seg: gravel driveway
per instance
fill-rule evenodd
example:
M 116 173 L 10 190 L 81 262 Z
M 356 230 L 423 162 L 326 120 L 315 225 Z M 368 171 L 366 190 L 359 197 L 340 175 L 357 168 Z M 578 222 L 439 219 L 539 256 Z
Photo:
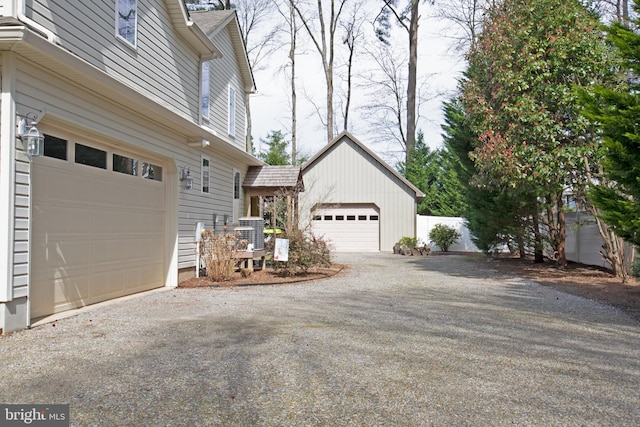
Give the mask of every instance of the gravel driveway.
M 489 269 L 480 270 L 463 256 L 404 257 L 387 254 L 338 255 L 336 261 L 351 265 L 350 269 L 330 279 L 311 283 L 230 288 L 165 290 L 95 308 L 81 314 L 0 339 L 0 403 L 69 403 L 72 425 L 129 426 L 309 426 L 323 425 L 386 426 L 491 426 L 495 425 L 582 426 L 640 426 L 640 322 L 612 308 L 524 281 L 497 275 Z

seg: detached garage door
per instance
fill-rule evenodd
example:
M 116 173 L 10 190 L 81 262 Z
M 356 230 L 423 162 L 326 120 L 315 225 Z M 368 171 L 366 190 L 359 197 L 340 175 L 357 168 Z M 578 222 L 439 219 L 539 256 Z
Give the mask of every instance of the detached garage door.
M 73 142 L 47 136 L 45 143 L 45 157 L 34 159 L 32 173 L 32 224 L 30 305 L 32 318 L 38 317 L 158 287 L 164 286 L 165 210 L 165 189 L 162 164 L 132 154 L 116 152 L 103 147 Z
M 373 204 L 342 204 L 338 207 L 328 207 L 317 210 L 312 221 L 312 229 L 315 235 L 322 236 L 329 241 L 335 251 L 342 252 L 379 252 L 379 211 Z

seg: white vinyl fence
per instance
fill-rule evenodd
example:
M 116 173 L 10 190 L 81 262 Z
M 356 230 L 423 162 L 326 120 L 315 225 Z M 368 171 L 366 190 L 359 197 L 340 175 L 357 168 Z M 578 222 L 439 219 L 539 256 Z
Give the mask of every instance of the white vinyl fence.
M 416 231 L 419 244 L 427 244 L 432 250 L 437 251 L 441 249 L 429 241 L 429 233 L 436 224 L 443 224 L 453 228 L 459 232 L 461 236 L 458 242 L 450 246 L 449 251 L 472 252 L 479 252 L 479 250 L 475 245 L 471 239 L 470 233 L 466 226 L 463 218 L 457 217 L 441 217 L 417 215 L 417 227 Z
M 584 264 L 610 268 L 600 254 L 602 247 L 602 241 L 594 218 L 589 213 L 566 213 L 567 232 L 566 247 L 567 260 Z M 463 218 L 457 217 L 438 217 L 417 215 L 417 237 L 420 244 L 425 243 L 437 252 L 440 248 L 430 242 L 429 233 L 434 226 L 439 223 L 452 227 L 458 231 L 462 236 L 457 243 L 450 247 L 449 251 L 474 252 L 480 252 L 471 239 L 470 233 L 466 226 Z M 629 245 L 626 252 L 631 253 L 631 245 Z

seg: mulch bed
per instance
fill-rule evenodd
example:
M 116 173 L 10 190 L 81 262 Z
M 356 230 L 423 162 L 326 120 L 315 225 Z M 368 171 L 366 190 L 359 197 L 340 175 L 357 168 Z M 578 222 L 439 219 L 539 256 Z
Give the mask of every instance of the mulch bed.
M 293 276 L 284 276 L 269 266 L 260 270 L 254 270 L 250 276 L 243 278 L 240 272 L 234 272 L 230 281 L 214 282 L 207 277 L 191 278 L 180 282 L 178 288 L 201 288 L 224 287 L 249 286 L 270 285 L 296 283 L 328 278 L 349 267 L 341 264 L 334 264 L 328 268 L 318 268 L 310 270 L 305 273 Z

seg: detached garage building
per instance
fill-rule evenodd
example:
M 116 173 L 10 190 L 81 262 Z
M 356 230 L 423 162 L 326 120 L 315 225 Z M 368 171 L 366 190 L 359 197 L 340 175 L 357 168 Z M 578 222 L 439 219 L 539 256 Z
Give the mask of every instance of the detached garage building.
M 363 144 L 347 132 L 343 132 L 301 167 L 306 191 L 300 194 L 300 213 L 303 223 L 309 223 L 314 234 L 329 240 L 335 251 L 342 252 L 365 252 L 392 251 L 394 244 L 403 236 L 415 237 L 417 204 L 424 194 Z

